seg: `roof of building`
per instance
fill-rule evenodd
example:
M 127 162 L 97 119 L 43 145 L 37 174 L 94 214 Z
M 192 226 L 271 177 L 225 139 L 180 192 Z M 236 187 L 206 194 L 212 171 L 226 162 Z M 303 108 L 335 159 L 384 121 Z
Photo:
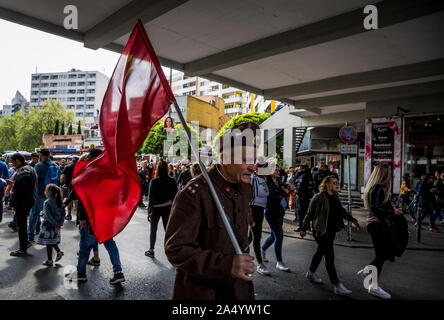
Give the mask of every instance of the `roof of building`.
M 444 90 L 444 43 L 441 38 L 444 27 L 444 2 L 437 0 L 395 0 L 374 2 L 378 17 L 378 30 L 367 30 L 364 26 L 364 8 L 369 4 L 369 0 L 350 0 L 332 1 L 318 0 L 304 1 L 284 0 L 218 1 L 196 0 L 147 1 L 133 0 L 74 0 L 70 2 L 78 8 L 79 24 L 77 30 L 68 30 L 63 27 L 65 3 L 57 0 L 46 0 L 42 3 L 31 0 L 12 1 L 0 0 L 0 17 L 24 25 L 81 42 L 90 49 L 104 48 L 121 53 L 137 20 L 141 19 L 162 65 L 183 71 L 188 76 L 199 76 L 273 99 L 279 100 L 304 109 L 300 114 L 313 116 L 325 113 L 364 110 L 363 102 L 384 99 L 404 98 L 414 95 L 442 94 Z

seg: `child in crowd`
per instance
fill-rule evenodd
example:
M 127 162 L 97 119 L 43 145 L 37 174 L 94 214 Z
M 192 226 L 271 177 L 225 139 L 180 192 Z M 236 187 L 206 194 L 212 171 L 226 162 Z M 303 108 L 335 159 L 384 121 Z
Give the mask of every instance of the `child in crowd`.
M 46 245 L 47 249 L 47 260 L 43 262 L 43 265 L 49 266 L 53 266 L 52 254 L 53 248 L 57 253 L 56 262 L 60 260 L 64 254 L 59 248 L 58 245 L 61 239 L 60 229 L 63 224 L 64 218 L 63 199 L 62 190 L 54 184 L 47 184 L 45 191 L 45 195 L 47 198 L 44 203 L 43 218 L 44 219 L 37 243 L 42 245 Z

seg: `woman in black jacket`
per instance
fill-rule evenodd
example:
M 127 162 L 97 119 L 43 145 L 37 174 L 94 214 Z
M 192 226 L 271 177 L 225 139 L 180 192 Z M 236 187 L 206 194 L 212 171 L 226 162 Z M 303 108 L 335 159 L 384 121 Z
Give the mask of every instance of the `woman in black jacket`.
M 166 229 L 173 201 L 176 195 L 178 190 L 175 179 L 170 177 L 168 173 L 168 165 L 166 161 L 162 159 L 160 159 L 157 164 L 156 173 L 156 177 L 152 179 L 149 185 L 148 198 L 149 198 L 148 209 L 148 220 L 151 224 L 150 233 L 150 249 L 144 253 L 149 257 L 154 258 L 154 250 L 156 239 L 157 228 L 160 218 L 162 218 L 164 229 Z
M 277 165 L 274 172 L 271 176 L 267 176 L 267 184 L 269 191 L 269 195 L 267 201 L 267 206 L 264 213 L 266 219 L 269 224 L 271 231 L 271 235 L 266 240 L 262 247 L 261 253 L 263 262 L 267 262 L 265 252 L 274 242 L 274 248 L 277 262 L 276 267 L 278 270 L 285 271 L 289 271 L 289 268 L 285 266 L 282 260 L 283 225 L 283 218 L 285 214 L 285 210 L 281 203 L 288 195 L 289 190 L 284 188 L 280 178 L 280 169 Z
M 377 268 L 377 277 L 379 278 L 384 262 L 388 260 L 394 261 L 394 256 L 392 250 L 392 242 L 390 234 L 389 219 L 394 215 L 402 215 L 402 208 L 395 208 L 390 201 L 392 185 L 392 176 L 390 168 L 386 165 L 377 165 L 374 169 L 367 183 L 364 193 L 364 201 L 365 207 L 369 209 L 369 216 L 367 219 L 367 229 L 372 239 L 375 252 L 375 257 L 370 264 Z M 390 299 L 391 295 L 379 287 L 377 281 L 373 281 L 368 289 L 368 293 L 384 299 Z M 357 273 L 364 278 L 368 276 L 364 269 Z M 371 278 L 375 279 L 375 275 Z

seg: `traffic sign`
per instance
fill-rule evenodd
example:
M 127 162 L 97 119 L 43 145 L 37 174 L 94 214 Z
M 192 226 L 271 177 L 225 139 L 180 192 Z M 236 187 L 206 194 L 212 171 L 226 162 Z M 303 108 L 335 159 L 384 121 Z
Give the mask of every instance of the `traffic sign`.
M 340 147 L 340 153 L 343 154 L 350 154 L 354 155 L 357 154 L 357 144 L 341 144 Z
M 341 128 L 339 132 L 339 137 L 341 141 L 342 142 L 346 144 L 351 144 L 356 141 L 357 137 L 357 131 L 354 127 L 346 125 Z

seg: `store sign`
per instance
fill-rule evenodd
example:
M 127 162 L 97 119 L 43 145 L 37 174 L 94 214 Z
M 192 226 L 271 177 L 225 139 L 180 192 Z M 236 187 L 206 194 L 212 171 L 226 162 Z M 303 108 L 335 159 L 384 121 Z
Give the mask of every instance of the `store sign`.
M 367 182 L 374 168 L 378 165 L 386 164 L 392 169 L 393 177 L 393 191 L 397 193 L 399 191 L 401 179 L 401 145 L 402 141 L 401 122 L 401 117 L 391 117 L 389 118 L 375 118 L 366 120 L 365 129 L 365 143 L 366 141 L 364 172 L 365 172 L 364 181 Z
M 389 122 L 384 122 L 382 123 L 372 123 L 372 169 L 376 166 L 381 164 L 385 164 L 391 167 L 393 166 L 394 142 L 394 133 L 393 129 L 389 127 Z
M 356 155 L 357 153 L 358 148 L 357 144 L 341 144 L 340 149 L 341 154 L 347 154 Z

